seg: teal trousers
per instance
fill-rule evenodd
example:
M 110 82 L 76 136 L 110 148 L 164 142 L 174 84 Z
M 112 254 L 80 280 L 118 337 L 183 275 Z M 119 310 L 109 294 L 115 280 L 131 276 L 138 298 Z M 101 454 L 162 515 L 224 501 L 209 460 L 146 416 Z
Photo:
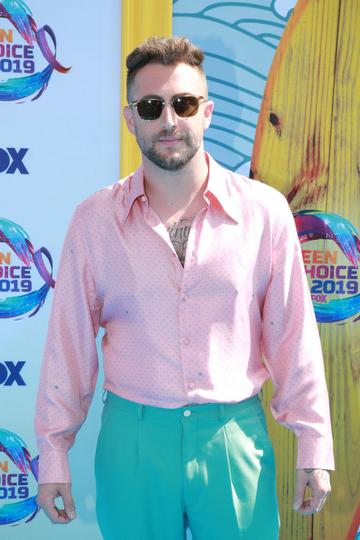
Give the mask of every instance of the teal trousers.
M 218 404 L 210 403 L 167 409 L 143 405 L 126 400 L 108 392 L 103 411 L 101 428 L 97 444 L 95 464 L 97 495 L 97 518 L 104 540 L 185 540 L 188 527 L 194 540 L 278 540 L 279 528 L 278 510 L 275 483 L 275 470 L 273 450 L 267 433 L 263 411 L 257 396 L 235 404 Z

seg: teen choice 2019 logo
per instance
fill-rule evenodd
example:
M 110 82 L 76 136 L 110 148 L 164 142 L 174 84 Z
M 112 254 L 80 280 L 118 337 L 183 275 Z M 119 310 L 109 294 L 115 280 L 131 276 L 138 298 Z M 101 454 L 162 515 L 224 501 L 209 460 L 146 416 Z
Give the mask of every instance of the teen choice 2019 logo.
M 40 97 L 48 85 L 54 69 L 62 74 L 70 69 L 63 66 L 56 60 L 56 37 L 50 26 L 44 25 L 39 30 L 30 10 L 23 0 L 2 0 L 0 4 L 0 101 L 19 101 L 32 96 L 32 101 Z
M 36 493 L 36 488 L 38 476 L 38 456 L 32 458 L 26 445 L 22 439 L 16 434 L 4 429 L 0 429 L 0 525 L 17 525 L 23 522 L 29 522 L 34 518 L 40 509 L 36 501 L 36 495 L 31 495 L 31 493 Z
M 15 318 L 20 318 L 27 313 L 31 316 L 35 315 L 44 303 L 50 287 L 54 287 L 55 283 L 52 277 L 53 264 L 51 254 L 45 247 L 35 250 L 29 236 L 21 226 L 7 219 L 0 218 L 0 319 Z M 1 243 L 8 245 L 6 249 L 1 249 Z M 44 259 L 48 261 L 50 272 L 46 267 Z
M 342 323 L 350 321 L 354 322 L 360 320 L 360 302 L 358 268 L 360 257 L 360 241 L 358 232 L 351 222 L 339 215 L 316 210 L 305 210 L 294 213 L 295 222 L 302 248 L 302 252 L 305 269 L 308 279 L 317 321 L 323 323 Z

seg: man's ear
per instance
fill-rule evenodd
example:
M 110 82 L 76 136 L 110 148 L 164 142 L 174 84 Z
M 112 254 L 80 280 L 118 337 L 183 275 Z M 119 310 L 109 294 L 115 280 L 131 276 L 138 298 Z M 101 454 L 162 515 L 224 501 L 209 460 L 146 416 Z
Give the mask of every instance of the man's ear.
M 204 128 L 207 129 L 210 125 L 214 108 L 214 102 L 212 101 L 208 101 L 205 103 L 204 114 Z
M 135 134 L 135 125 L 134 120 L 133 113 L 131 109 L 132 108 L 127 105 L 124 108 L 124 117 L 128 128 L 130 132 L 130 133 Z

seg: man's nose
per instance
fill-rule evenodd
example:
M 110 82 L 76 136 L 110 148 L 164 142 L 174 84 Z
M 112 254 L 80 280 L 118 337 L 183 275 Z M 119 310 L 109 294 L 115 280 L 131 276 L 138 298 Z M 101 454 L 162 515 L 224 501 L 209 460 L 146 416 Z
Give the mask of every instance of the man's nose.
M 171 103 L 165 103 L 163 107 L 162 113 L 160 119 L 161 125 L 162 127 L 166 127 L 175 126 L 176 122 L 176 114 L 173 107 Z

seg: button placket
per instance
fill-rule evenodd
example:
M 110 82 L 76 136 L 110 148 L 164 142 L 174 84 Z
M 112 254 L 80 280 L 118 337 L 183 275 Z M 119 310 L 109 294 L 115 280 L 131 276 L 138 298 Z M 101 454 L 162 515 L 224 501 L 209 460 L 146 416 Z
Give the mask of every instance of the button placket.
M 183 349 L 181 352 L 181 361 L 185 392 L 188 393 L 194 392 L 196 385 L 194 381 L 195 376 L 192 368 L 192 364 L 190 356 L 192 340 L 191 316 L 189 320 L 189 315 L 191 311 L 191 304 L 189 292 L 192 286 L 191 279 L 192 273 L 194 269 L 193 267 L 195 256 L 195 246 L 194 246 L 196 235 L 197 219 L 200 214 L 197 215 L 193 221 L 188 241 L 185 260 L 182 277 L 181 288 L 179 292 L 179 328 L 181 339 L 181 346 Z M 186 416 L 192 413 L 190 410 Z

